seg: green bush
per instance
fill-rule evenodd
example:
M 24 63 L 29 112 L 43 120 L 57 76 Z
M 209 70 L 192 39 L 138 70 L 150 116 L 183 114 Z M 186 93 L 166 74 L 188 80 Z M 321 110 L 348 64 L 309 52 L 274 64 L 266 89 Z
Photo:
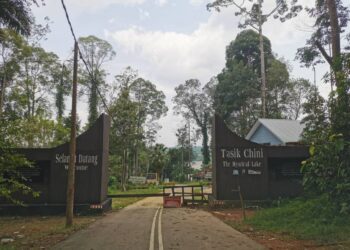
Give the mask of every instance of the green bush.
M 336 204 L 330 202 L 327 196 L 325 195 L 316 198 L 309 199 L 307 198 L 300 198 L 292 200 L 284 200 L 280 201 L 279 206 L 271 208 L 264 209 L 256 213 L 256 215 L 251 218 L 247 219 L 247 223 L 258 229 L 260 229 L 289 234 L 300 239 L 310 239 L 325 242 L 331 242 L 347 240 L 350 235 L 350 216 L 346 215 L 339 215 Z
M 305 189 L 311 193 L 318 195 L 325 194 L 329 201 L 335 204 L 339 213 L 344 214 L 350 214 L 350 143 L 345 140 L 342 135 L 332 135 L 324 143 L 310 146 L 310 153 L 311 157 L 303 163 L 302 170 L 304 177 L 303 182 Z

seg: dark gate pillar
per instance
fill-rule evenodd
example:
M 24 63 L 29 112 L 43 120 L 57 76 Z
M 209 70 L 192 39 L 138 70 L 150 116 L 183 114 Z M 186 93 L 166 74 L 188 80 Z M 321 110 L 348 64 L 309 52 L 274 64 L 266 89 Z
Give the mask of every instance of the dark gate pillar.
M 109 137 L 110 118 L 106 115 L 102 114 L 98 119 L 86 132 L 77 137 L 76 167 L 75 184 L 75 202 L 82 204 L 98 204 L 102 202 L 107 198 L 108 170 L 108 159 Z M 69 142 L 53 149 L 51 164 L 50 191 L 49 203 L 66 203 L 67 172 L 69 157 Z
M 213 141 L 212 147 L 213 157 L 213 195 L 216 200 L 238 200 L 239 198 L 238 193 L 233 191 L 237 189 L 239 185 L 243 196 L 244 200 L 259 200 L 266 199 L 268 195 L 268 179 L 267 156 L 267 151 L 265 146 L 248 141 L 240 137 L 228 129 L 223 120 L 217 115 L 215 115 L 212 133 Z

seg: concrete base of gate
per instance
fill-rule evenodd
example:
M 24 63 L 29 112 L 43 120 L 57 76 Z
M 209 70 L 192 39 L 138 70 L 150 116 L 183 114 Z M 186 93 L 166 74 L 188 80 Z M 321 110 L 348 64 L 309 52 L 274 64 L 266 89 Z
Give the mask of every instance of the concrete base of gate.
M 37 215 L 43 216 L 44 215 L 61 215 L 65 214 L 66 210 L 66 204 L 29 204 L 22 206 L 11 204 L 0 204 L 0 216 L 14 215 L 18 216 Z M 103 202 L 99 204 L 74 204 L 74 213 L 76 214 L 83 215 L 100 214 L 107 211 L 111 210 L 112 203 L 112 199 L 108 198 Z

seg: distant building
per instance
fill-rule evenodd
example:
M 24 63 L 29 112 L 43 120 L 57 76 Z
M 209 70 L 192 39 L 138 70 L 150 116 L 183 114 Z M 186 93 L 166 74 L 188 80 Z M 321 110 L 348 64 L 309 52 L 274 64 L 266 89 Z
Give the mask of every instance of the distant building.
M 302 133 L 304 128 L 304 124 L 297 120 L 275 119 L 258 119 L 258 120 L 251 129 L 247 135 L 245 139 L 249 140 L 253 142 L 261 144 L 278 145 L 285 145 L 289 143 L 295 143 L 300 142 Z
M 202 161 L 195 161 L 191 162 L 191 168 L 195 169 L 196 170 L 200 170 L 202 166 Z

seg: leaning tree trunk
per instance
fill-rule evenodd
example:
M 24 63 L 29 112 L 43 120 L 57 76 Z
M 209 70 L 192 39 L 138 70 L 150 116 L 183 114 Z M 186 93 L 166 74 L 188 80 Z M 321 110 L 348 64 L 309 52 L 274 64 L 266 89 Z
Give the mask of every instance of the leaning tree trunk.
M 209 164 L 210 160 L 210 155 L 208 143 L 209 140 L 208 135 L 208 117 L 206 113 L 205 115 L 201 130 L 202 134 L 202 148 L 203 160 L 203 164 L 205 165 Z

